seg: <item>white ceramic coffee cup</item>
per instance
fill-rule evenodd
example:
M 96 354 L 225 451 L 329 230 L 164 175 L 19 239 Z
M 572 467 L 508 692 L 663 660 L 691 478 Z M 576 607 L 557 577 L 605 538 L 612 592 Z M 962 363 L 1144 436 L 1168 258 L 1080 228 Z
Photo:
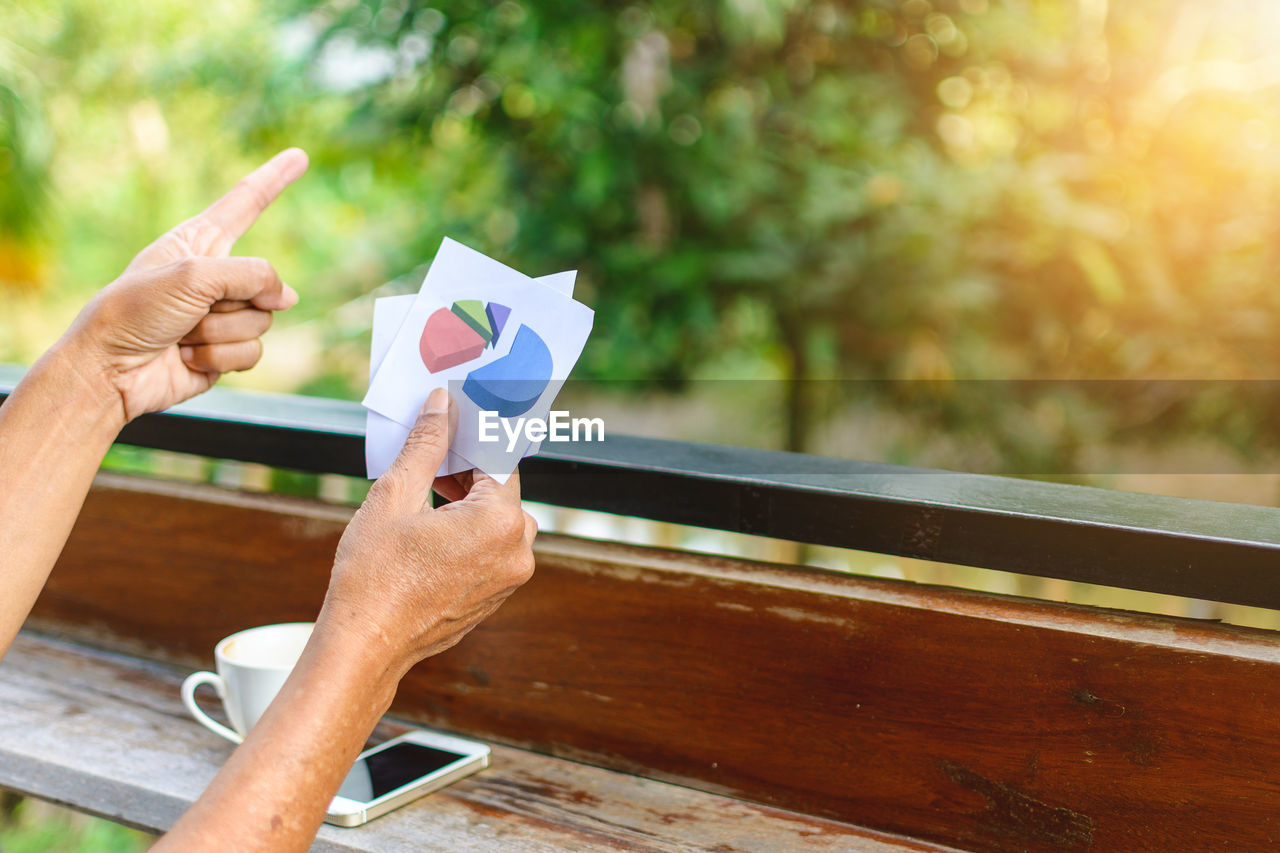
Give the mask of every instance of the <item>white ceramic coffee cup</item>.
M 182 702 L 199 723 L 238 745 L 262 715 L 281 688 L 300 656 L 312 632 L 314 622 L 274 624 L 248 629 L 222 639 L 215 647 L 216 672 L 197 671 L 186 678 L 181 688 Z M 210 684 L 220 697 L 233 730 L 210 718 L 195 702 L 195 691 L 202 684 Z

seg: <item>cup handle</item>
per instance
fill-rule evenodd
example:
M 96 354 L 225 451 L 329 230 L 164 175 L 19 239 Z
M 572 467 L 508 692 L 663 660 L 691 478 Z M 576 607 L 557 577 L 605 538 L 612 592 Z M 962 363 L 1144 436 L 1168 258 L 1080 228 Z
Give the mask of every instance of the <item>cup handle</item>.
M 225 699 L 225 685 L 218 674 L 206 671 L 191 673 L 184 681 L 181 687 L 181 698 L 186 708 L 196 720 L 207 728 L 236 744 L 242 743 L 243 737 L 236 732 L 211 718 L 199 707 L 195 700 L 195 690 L 204 683 L 213 686 L 220 698 Z

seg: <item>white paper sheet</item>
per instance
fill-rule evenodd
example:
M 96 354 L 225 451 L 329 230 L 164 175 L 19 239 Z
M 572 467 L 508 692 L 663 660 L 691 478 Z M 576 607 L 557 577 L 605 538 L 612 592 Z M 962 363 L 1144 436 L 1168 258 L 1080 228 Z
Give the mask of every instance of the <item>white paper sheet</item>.
M 440 475 L 454 473 L 476 467 L 504 482 L 523 456 L 538 452 L 538 444 L 522 440 L 509 450 L 505 431 L 500 442 L 483 443 L 478 440 L 479 406 L 463 391 L 469 373 L 507 356 L 523 324 L 550 349 L 552 376 L 534 404 L 520 417 L 545 419 L 556 394 L 581 352 L 593 320 L 593 312 L 571 298 L 577 272 L 571 271 L 532 279 L 446 237 L 418 294 L 380 299 L 375 302 L 370 389 L 364 400 L 367 409 L 366 459 L 370 478 L 382 475 L 396 457 L 427 395 L 436 387 L 448 386 L 460 410 L 459 429 Z M 430 372 L 419 349 L 423 327 L 430 315 L 462 299 L 497 303 L 512 310 L 497 343 L 469 362 Z

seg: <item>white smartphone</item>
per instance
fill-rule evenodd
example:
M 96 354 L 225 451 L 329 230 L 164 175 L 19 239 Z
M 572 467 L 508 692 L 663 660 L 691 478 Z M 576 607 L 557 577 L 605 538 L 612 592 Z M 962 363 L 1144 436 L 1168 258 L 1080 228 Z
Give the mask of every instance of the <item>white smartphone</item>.
M 330 804 L 325 822 L 339 826 L 357 826 L 488 766 L 490 748 L 483 744 L 434 732 L 419 730 L 402 735 L 363 752 L 359 757 Z

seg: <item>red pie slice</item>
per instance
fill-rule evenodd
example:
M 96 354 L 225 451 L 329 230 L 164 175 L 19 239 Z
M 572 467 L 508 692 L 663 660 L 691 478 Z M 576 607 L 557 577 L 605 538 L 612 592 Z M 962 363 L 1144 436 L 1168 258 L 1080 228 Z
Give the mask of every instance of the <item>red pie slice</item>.
M 485 339 L 448 308 L 440 308 L 429 317 L 424 327 L 420 342 L 420 355 L 429 372 L 435 373 L 469 361 L 481 355 L 486 345 Z

